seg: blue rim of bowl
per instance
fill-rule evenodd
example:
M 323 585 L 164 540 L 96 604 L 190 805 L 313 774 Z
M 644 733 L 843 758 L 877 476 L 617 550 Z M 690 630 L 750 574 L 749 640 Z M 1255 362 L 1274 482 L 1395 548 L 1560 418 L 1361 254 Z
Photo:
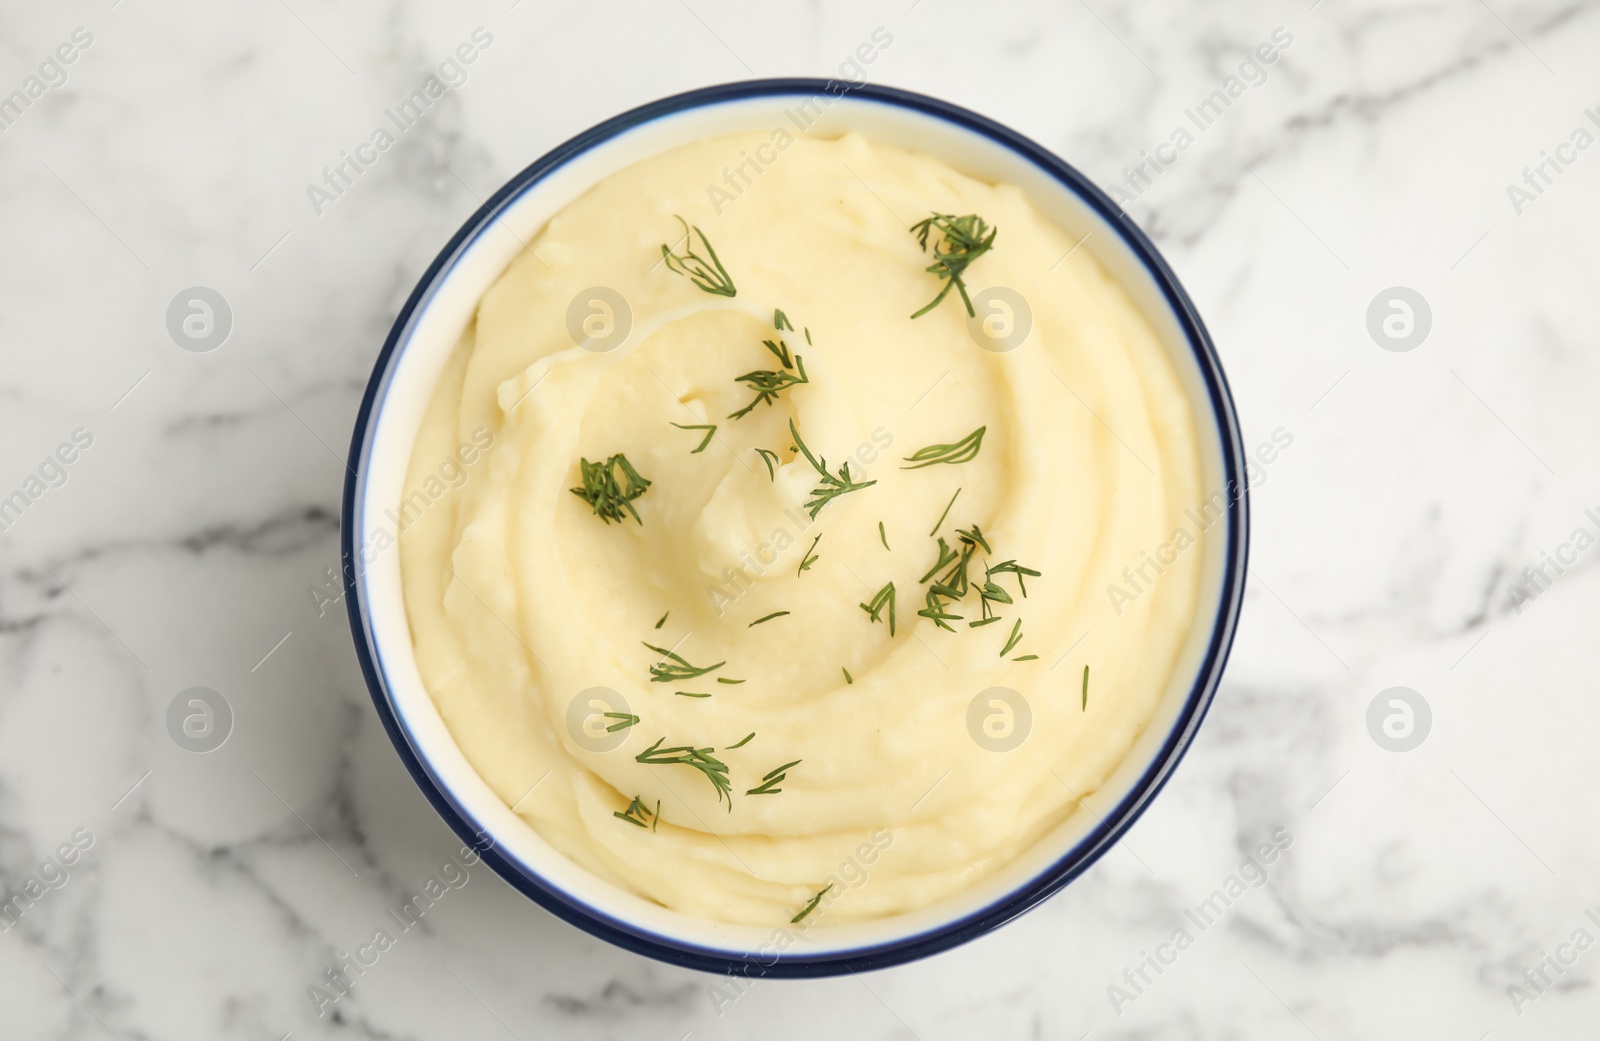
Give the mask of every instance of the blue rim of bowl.
M 1035 142 L 979 114 L 925 95 L 889 87 L 807 78 L 738 81 L 677 94 L 627 111 L 566 141 L 521 171 L 481 206 L 438 253 L 400 311 L 377 358 L 355 422 L 342 506 L 341 547 L 345 593 L 357 656 L 379 716 L 397 752 L 428 800 L 456 834 L 508 883 L 548 911 L 596 937 L 638 954 L 701 971 L 750 977 L 813 978 L 880 969 L 919 959 L 971 941 L 1033 908 L 1091 867 L 1133 824 L 1169 778 L 1194 737 L 1216 693 L 1236 629 L 1244 591 L 1248 546 L 1248 500 L 1242 439 L 1230 391 L 1213 344 L 1193 304 L 1154 245 L 1124 212 L 1083 174 Z M 854 950 L 810 954 L 733 953 L 664 936 L 602 912 L 563 891 L 489 841 L 418 756 L 390 698 L 369 627 L 355 544 L 371 428 L 403 342 L 407 341 L 416 318 L 468 246 L 519 196 L 574 157 L 641 124 L 692 109 L 751 98 L 788 95 L 852 97 L 932 116 L 981 135 L 1028 160 L 1062 184 L 1111 225 L 1150 272 L 1192 348 L 1218 422 L 1226 486 L 1239 489 L 1227 510 L 1229 539 L 1216 622 L 1193 687 L 1165 742 L 1139 781 L 1087 836 L 1034 878 L 983 909 L 917 934 Z

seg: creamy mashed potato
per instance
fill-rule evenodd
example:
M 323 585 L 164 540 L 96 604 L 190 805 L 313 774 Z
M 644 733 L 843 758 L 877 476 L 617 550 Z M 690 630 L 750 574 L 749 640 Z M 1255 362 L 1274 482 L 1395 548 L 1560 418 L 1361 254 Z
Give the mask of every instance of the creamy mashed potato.
M 849 136 L 830 141 L 761 134 L 696 142 L 613 174 L 555 216 L 487 293 L 436 389 L 414 448 L 406 488 L 421 488 L 464 442 L 493 438 L 458 489 L 405 517 L 400 547 L 406 605 L 420 673 L 455 739 L 487 784 L 552 845 L 597 875 L 678 912 L 736 923 L 783 924 L 810 906 L 811 921 L 831 924 L 894 914 L 952 896 L 997 871 L 1075 811 L 1117 765 L 1152 715 L 1195 617 L 1202 548 L 1182 513 L 1202 500 L 1194 418 L 1169 359 L 1123 290 L 1015 187 L 977 182 L 932 159 Z M 931 213 L 981 215 L 998 237 L 963 273 L 968 293 L 1004 286 L 1028 301 L 1032 326 L 1015 350 L 982 349 L 957 291 L 913 320 L 944 284 L 908 227 Z M 580 460 L 599 465 L 619 454 L 650 484 L 608 523 L 584 495 Z M 675 217 L 701 229 L 736 295 L 706 292 L 662 258 L 661 245 L 707 254 Z M 923 615 L 944 540 L 952 553 L 969 552 L 967 595 L 939 600 L 954 632 Z M 760 146 L 775 159 L 731 202 L 707 188 Z M 583 347 L 568 333 L 571 304 L 586 312 L 596 286 L 625 301 L 631 322 L 598 303 Z M 914 468 L 906 460 L 929 446 L 959 444 L 983 427 L 976 456 Z M 981 626 L 986 569 L 1011 559 L 1039 576 L 989 575 L 1013 602 L 989 601 L 999 621 Z M 808 510 L 824 480 L 791 436 L 791 421 L 808 451 L 855 488 Z M 799 375 L 806 378 L 732 419 L 758 396 L 745 374 Z M 894 629 L 880 592 L 894 585 Z

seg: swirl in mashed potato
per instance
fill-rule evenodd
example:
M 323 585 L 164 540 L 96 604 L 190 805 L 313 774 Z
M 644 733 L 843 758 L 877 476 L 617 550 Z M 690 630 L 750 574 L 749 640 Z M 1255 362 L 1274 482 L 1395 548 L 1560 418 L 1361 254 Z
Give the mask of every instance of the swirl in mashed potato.
M 460 489 L 414 517 L 399 539 L 406 606 L 421 675 L 456 741 L 485 781 L 552 846 L 599 876 L 673 910 L 732 923 L 788 923 L 864 845 L 884 848 L 861 883 L 825 894 L 827 924 L 892 915 L 950 897 L 1005 866 L 1063 820 L 1109 776 L 1153 714 L 1195 617 L 1201 553 L 1186 539 L 1125 598 L 1106 591 L 1180 528 L 1183 509 L 1200 498 L 1198 453 L 1189 402 L 1156 336 L 1122 289 L 1014 186 L 979 183 L 934 159 L 861 139 L 789 140 L 755 186 L 715 214 L 705 192 L 732 158 L 769 140 L 757 135 L 694 142 L 611 175 L 557 214 L 488 291 L 435 391 L 413 452 L 409 487 L 484 428 L 494 441 Z M 1003 286 L 1028 301 L 1032 326 L 1015 350 L 983 350 L 958 292 L 911 320 L 944 284 L 907 226 L 931 213 L 982 215 L 999 236 L 963 273 L 968 292 Z M 583 494 L 583 467 L 620 455 L 650 484 L 609 523 Z M 707 293 L 661 254 L 700 246 L 674 218 L 681 214 L 713 248 L 737 294 Z M 943 601 L 949 631 L 923 612 L 942 540 L 950 553 L 970 552 L 967 596 Z M 569 304 L 597 285 L 625 300 L 631 324 L 610 304 L 582 346 L 569 333 Z M 765 339 L 802 358 L 805 377 L 750 410 L 753 372 L 791 373 Z M 984 428 L 976 456 L 908 469 L 919 449 L 958 442 Z M 793 436 L 832 473 L 860 486 L 809 509 L 824 482 Z M 1027 713 L 997 703 L 969 727 L 973 699 L 995 687 L 1018 692 Z M 1010 559 L 1038 575 L 992 574 L 1011 602 L 979 596 L 987 569 Z M 716 766 L 659 759 L 671 749 L 702 750 Z M 620 346 L 601 350 L 609 321 L 629 326 Z M 1018 746 L 996 752 L 994 736 L 1025 726 Z

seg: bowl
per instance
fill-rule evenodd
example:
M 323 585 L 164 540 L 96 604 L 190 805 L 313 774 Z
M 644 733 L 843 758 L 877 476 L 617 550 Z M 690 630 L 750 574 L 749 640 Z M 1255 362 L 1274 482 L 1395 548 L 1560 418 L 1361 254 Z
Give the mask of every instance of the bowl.
M 356 419 L 344 495 L 341 542 L 346 599 L 356 651 L 379 716 L 408 771 L 443 819 L 498 875 L 545 909 L 603 940 L 668 963 L 754 978 L 823 976 L 881 968 L 930 955 L 978 937 L 1027 911 L 1083 873 L 1117 841 L 1158 793 L 1193 739 L 1217 688 L 1237 623 L 1246 575 L 1248 515 L 1244 452 L 1234 407 L 1214 347 L 1192 303 L 1155 247 L 1111 199 L 1078 171 L 1031 140 L 975 113 L 930 97 L 887 87 L 810 79 L 776 79 L 734 83 L 683 93 L 623 113 L 565 142 L 517 174 L 465 222 L 424 272 L 383 343 Z M 1226 492 L 1224 521 L 1205 542 L 1196 620 L 1152 720 L 1099 791 L 1016 862 L 955 897 L 911 913 L 860 923 L 769 928 L 709 921 L 672 911 L 596 877 L 550 846 L 482 781 L 455 743 L 424 687 L 416 665 L 386 511 L 398 504 L 416 432 L 440 370 L 486 289 L 551 216 L 611 172 L 694 139 L 808 124 L 822 138 L 856 130 L 872 140 L 929 154 L 971 176 L 1018 185 L 1041 212 L 1073 236 L 1130 295 L 1168 351 L 1195 415 L 1204 489 Z

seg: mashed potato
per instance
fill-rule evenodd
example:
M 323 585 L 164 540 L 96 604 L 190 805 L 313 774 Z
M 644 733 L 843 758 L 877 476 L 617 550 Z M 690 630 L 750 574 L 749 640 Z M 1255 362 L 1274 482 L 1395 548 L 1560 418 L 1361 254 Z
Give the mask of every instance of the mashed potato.
M 1194 418 L 1168 357 L 1123 290 L 1013 186 L 980 183 L 933 159 L 849 136 L 829 141 L 758 135 L 699 141 L 613 174 L 555 216 L 487 293 L 435 391 L 411 458 L 408 488 L 424 482 L 476 432 L 493 440 L 459 489 L 406 519 L 399 543 L 406 605 L 420 673 L 454 737 L 487 784 L 554 847 L 603 878 L 681 913 L 738 923 L 782 924 L 803 911 L 831 924 L 893 914 L 944 899 L 991 875 L 1063 821 L 1115 768 L 1156 708 L 1195 617 L 1201 556 L 1180 515 L 1201 498 Z M 929 252 L 951 248 L 951 229 L 935 224 L 924 250 L 912 227 L 932 214 L 981 216 L 995 240 L 958 273 L 980 314 L 970 321 L 959 288 L 913 319 L 948 284 Z M 734 202 L 710 202 L 726 168 L 760 147 L 776 158 Z M 822 893 L 867 848 L 872 864 Z

